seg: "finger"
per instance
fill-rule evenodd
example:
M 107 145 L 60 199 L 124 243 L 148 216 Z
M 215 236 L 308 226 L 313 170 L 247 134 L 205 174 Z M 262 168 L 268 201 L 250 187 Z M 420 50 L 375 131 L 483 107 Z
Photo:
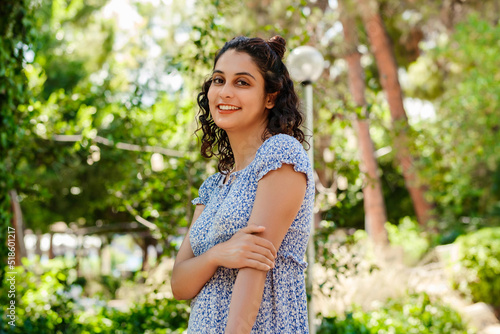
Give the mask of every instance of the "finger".
M 277 256 L 277 251 L 273 243 L 270 241 L 262 237 L 256 236 L 254 236 L 253 240 L 256 245 L 263 247 L 269 250 L 276 259 Z
M 276 257 L 268 248 L 260 246 L 256 246 L 256 247 L 254 250 L 254 252 L 263 256 L 270 260 L 270 261 L 274 263 L 276 259 Z
M 245 261 L 245 265 L 244 267 L 254 268 L 255 269 L 267 272 L 267 270 L 268 272 L 271 268 L 272 267 L 264 263 L 252 259 L 248 259 Z
M 268 257 L 264 255 L 257 253 L 250 253 L 249 255 L 248 253 L 248 258 L 259 262 L 265 264 L 271 268 L 274 268 L 275 264 L 273 258 L 272 260 Z
M 260 233 L 264 231 L 265 229 L 265 227 L 264 226 L 254 225 L 248 225 L 248 226 L 242 229 L 241 228 L 241 232 L 247 233 L 249 234 L 256 233 Z
M 274 249 L 274 244 L 273 246 L 271 242 L 268 243 L 261 241 L 255 239 L 255 243 L 253 240 L 251 244 L 247 244 L 247 246 L 246 250 L 249 251 L 259 254 L 264 256 L 273 262 L 275 261 L 276 257 Z

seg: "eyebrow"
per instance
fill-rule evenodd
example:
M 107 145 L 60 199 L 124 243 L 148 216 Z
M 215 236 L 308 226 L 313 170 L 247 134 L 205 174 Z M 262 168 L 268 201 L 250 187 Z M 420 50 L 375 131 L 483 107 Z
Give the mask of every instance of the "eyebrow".
M 238 76 L 239 75 L 244 75 L 252 77 L 255 81 L 257 79 L 251 74 L 247 72 L 237 72 L 239 73 L 234 74 Z M 214 70 L 213 73 L 216 74 L 214 73 L 219 73 L 224 74 L 224 72 L 220 70 Z

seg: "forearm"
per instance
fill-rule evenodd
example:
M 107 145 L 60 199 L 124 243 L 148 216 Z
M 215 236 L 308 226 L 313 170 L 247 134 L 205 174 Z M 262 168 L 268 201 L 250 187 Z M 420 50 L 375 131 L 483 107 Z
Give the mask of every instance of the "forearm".
M 212 248 L 206 252 L 199 256 L 187 259 L 175 265 L 172 273 L 171 286 L 174 298 L 180 300 L 191 299 L 195 297 L 206 283 L 214 274 L 219 266 L 212 252 Z
M 241 268 L 238 273 L 233 290 L 228 318 L 228 321 L 225 332 L 227 334 L 245 334 L 250 333 L 257 317 L 261 302 L 267 274 L 267 272 L 249 268 Z

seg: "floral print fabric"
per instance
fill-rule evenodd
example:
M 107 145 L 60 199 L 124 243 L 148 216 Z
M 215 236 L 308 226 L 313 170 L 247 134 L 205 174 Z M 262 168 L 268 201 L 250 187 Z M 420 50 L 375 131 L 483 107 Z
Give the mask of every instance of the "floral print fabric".
M 251 333 L 267 334 L 280 333 L 308 333 L 307 309 L 304 271 L 307 265 L 304 258 L 310 231 L 315 190 L 311 165 L 307 155 L 301 144 L 293 137 L 283 134 L 278 134 L 267 139 L 258 150 L 254 159 L 247 167 L 230 175 L 228 182 L 224 183 L 224 175 L 217 173 L 206 179 L 199 189 L 199 197 L 193 200 L 192 204 L 204 204 L 205 208 L 199 218 L 192 225 L 189 238 L 194 255 L 199 256 L 215 245 L 229 240 L 237 231 L 246 226 L 251 214 L 259 180 L 270 171 L 279 169 L 283 163 L 293 165 L 295 171 L 304 173 L 307 177 L 307 187 L 305 197 L 297 215 L 278 249 L 275 267 L 268 272 L 258 315 Z M 203 333 L 218 334 L 223 333 L 226 326 L 233 286 L 239 270 L 219 267 L 212 278 L 207 282 L 199 293 L 191 302 L 191 312 L 188 329 L 188 333 L 199 334 Z

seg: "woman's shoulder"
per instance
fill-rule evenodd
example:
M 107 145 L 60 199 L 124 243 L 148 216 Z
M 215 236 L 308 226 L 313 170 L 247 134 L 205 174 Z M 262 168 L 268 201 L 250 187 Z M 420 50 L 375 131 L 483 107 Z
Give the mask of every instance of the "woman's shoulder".
M 214 191 L 214 190 L 220 182 L 221 176 L 220 178 L 220 173 L 215 173 L 206 178 L 199 188 L 198 195 L 200 195 L 196 198 L 192 200 L 192 204 L 196 205 L 199 204 L 207 205 L 209 203 L 211 195 Z
M 284 153 L 288 152 L 305 153 L 305 151 L 301 143 L 297 139 L 292 136 L 285 134 L 276 134 L 267 139 L 263 144 L 261 148 L 262 154 L 277 153 Z
M 218 185 L 220 183 L 222 174 L 220 172 L 216 172 L 216 173 L 209 175 L 204 181 L 202 185 L 202 187 L 208 189 L 212 189 Z
M 215 172 L 215 173 L 208 176 L 205 180 L 206 183 L 218 183 L 220 181 L 222 174 L 219 172 Z
M 295 138 L 289 135 L 283 134 L 277 134 L 267 139 L 260 148 L 255 160 L 255 168 L 258 181 L 271 170 L 275 170 L 281 167 L 283 163 L 294 165 L 294 169 L 308 174 L 311 169 L 311 167 L 307 153 L 300 142 Z

